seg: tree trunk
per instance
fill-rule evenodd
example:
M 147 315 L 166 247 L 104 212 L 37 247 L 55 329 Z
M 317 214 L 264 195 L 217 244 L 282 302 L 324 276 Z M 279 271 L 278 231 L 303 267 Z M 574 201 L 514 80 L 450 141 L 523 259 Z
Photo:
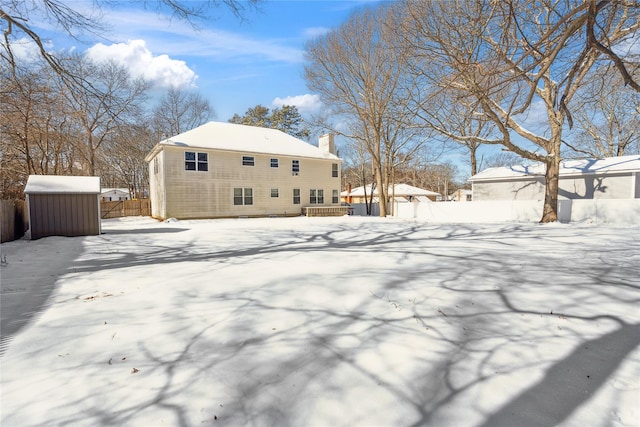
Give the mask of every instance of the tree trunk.
M 476 152 L 477 150 L 477 146 L 473 146 L 475 147 L 470 147 L 470 152 L 471 172 L 471 176 L 473 176 L 477 174 L 477 156 Z
M 558 218 L 558 195 L 559 183 L 560 157 L 559 155 L 549 156 L 546 162 L 545 183 L 545 196 L 542 216 L 540 223 L 556 222 Z
M 382 173 L 378 167 L 376 170 L 376 179 L 378 187 L 379 203 L 380 210 L 379 215 L 381 217 L 386 217 L 387 215 L 388 189 L 388 179 L 387 182 L 387 187 L 385 187 L 385 180 Z
M 90 155 L 89 166 L 89 176 L 95 176 L 96 164 L 95 154 L 94 150 L 90 150 L 89 157 Z

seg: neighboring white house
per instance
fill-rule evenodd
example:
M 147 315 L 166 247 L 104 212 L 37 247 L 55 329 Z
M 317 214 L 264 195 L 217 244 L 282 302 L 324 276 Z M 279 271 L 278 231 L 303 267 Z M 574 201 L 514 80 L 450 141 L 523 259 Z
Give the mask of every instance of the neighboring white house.
M 174 217 L 178 219 L 283 215 L 300 215 L 303 207 L 340 206 L 341 159 L 337 157 L 332 134 L 320 137 L 319 148 L 278 130 L 219 122 L 210 122 L 199 127 L 159 142 L 145 158 L 149 164 L 150 194 L 153 217 L 164 219 Z
M 129 190 L 126 188 L 101 188 L 101 197 L 103 201 L 117 201 L 130 200 L 131 196 Z
M 392 215 L 397 211 L 399 205 L 409 205 L 416 206 L 423 203 L 429 203 L 442 198 L 441 194 L 421 188 L 415 187 L 403 183 L 401 184 L 389 185 L 388 194 L 389 199 L 388 210 Z M 380 213 L 380 208 L 379 197 L 377 187 L 373 191 L 373 199 L 371 196 L 372 186 L 368 185 L 341 192 L 341 197 L 342 201 L 349 204 L 351 214 L 358 215 L 369 215 L 378 216 Z M 370 199 L 372 201 L 372 205 L 367 205 Z
M 640 154 L 600 159 L 568 160 L 562 162 L 560 170 L 559 189 L 559 199 L 640 199 Z M 504 200 L 544 200 L 545 172 L 545 164 L 534 164 L 529 166 L 521 165 L 486 169 L 468 179 L 472 184 L 473 201 Z
M 435 201 L 441 195 L 435 192 L 401 183 L 389 186 L 388 193 L 389 198 L 394 197 L 396 202 L 406 202 L 410 201 L 425 202 Z M 341 198 L 343 202 L 358 204 L 365 203 L 365 197 L 367 201 L 371 198 L 372 185 L 368 185 L 341 192 Z M 373 194 L 373 202 L 379 203 L 378 194 L 378 189 L 374 187 Z
M 458 201 L 463 202 L 472 201 L 472 191 L 469 189 L 458 189 L 453 193 L 449 196 L 449 200 L 452 201 Z

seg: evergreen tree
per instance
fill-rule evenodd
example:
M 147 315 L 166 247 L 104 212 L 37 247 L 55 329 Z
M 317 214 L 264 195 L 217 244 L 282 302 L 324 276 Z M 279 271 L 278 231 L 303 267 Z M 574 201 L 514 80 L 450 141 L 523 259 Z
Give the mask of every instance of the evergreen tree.
M 272 111 L 268 108 L 261 105 L 256 106 L 248 109 L 243 116 L 236 114 L 228 121 L 231 123 L 276 129 L 301 139 L 308 138 L 310 134 L 310 130 L 304 126 L 304 120 L 295 106 L 284 105 L 280 108 L 276 108 Z

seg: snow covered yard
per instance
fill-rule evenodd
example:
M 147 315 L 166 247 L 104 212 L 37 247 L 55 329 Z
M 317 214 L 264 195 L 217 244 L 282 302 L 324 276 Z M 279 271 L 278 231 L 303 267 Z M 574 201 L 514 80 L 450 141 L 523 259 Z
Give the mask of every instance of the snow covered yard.
M 103 221 L 104 235 L 78 238 L 51 238 L 2 244 L 2 251 L 9 256 L 1 274 L 26 277 L 39 266 L 37 249 L 56 239 L 57 256 L 70 258 L 45 311 L 14 338 L 1 360 L 1 426 L 188 426 L 205 425 L 248 426 L 640 426 L 640 229 L 589 225 L 489 224 L 437 225 L 407 220 L 351 217 L 335 218 L 289 218 L 156 222 L 145 217 Z

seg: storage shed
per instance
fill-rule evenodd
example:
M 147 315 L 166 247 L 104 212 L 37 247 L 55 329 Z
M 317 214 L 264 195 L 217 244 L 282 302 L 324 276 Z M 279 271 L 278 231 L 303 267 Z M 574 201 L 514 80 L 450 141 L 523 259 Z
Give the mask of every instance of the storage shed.
M 25 188 L 28 210 L 30 239 L 36 239 L 49 236 L 73 236 L 96 235 L 101 233 L 100 210 L 100 177 L 35 175 L 30 175 Z

